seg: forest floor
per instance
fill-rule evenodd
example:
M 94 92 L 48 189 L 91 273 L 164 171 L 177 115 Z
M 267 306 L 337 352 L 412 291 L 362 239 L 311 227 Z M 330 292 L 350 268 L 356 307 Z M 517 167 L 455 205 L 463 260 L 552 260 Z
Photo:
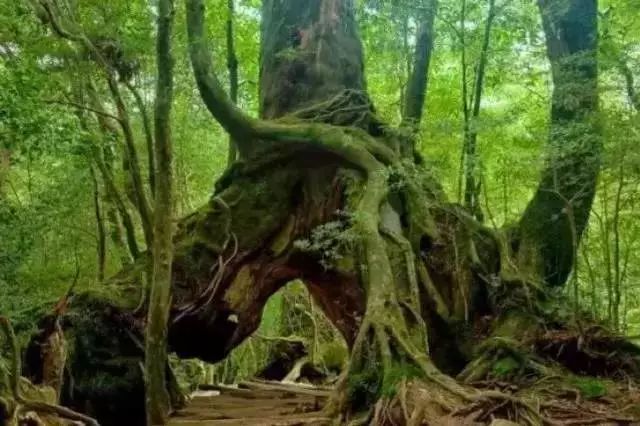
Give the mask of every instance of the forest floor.
M 193 394 L 192 398 L 184 409 L 177 412 L 169 422 L 169 426 L 276 426 L 311 425 L 317 426 L 330 424 L 330 420 L 323 415 L 321 411 L 330 393 L 330 389 L 283 383 L 260 381 L 242 382 L 237 386 L 210 386 Z
M 194 393 L 187 406 L 172 416 L 169 426 L 257 426 L 330 425 L 332 421 L 321 412 L 332 390 L 326 387 L 255 380 L 231 386 L 225 385 L 208 386 Z M 551 384 L 550 389 L 556 397 L 547 399 L 542 410 L 547 417 L 542 417 L 542 424 L 562 426 L 576 425 L 640 425 L 636 417 L 625 415 L 626 409 L 640 406 L 640 392 L 626 390 L 624 399 L 619 397 L 614 399 L 603 397 L 586 400 L 581 397 L 579 392 L 573 394 L 561 392 Z M 498 419 L 514 417 L 509 412 L 507 401 L 493 405 L 489 410 L 473 405 L 447 416 L 436 419 L 428 423 L 440 426 L 513 425 L 523 424 L 518 421 L 514 423 Z M 488 388 L 493 389 L 500 388 L 500 384 L 492 383 Z

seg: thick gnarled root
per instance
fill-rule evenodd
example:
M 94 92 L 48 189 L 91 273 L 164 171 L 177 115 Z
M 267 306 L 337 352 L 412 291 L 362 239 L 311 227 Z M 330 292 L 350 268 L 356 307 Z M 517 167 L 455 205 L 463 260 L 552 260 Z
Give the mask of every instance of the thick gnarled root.
M 375 322 L 365 318 L 355 345 L 346 374 L 339 383 L 337 391 L 327 408 L 332 416 L 338 416 L 344 422 L 351 424 L 390 424 L 391 419 L 398 419 L 400 414 L 405 417 L 404 421 L 416 422 L 425 415 L 443 416 L 475 398 L 474 392 L 457 383 L 454 379 L 440 372 L 432 363 L 427 354 L 426 341 L 421 348 L 414 343 L 405 326 L 391 310 L 374 316 Z M 422 403 L 414 406 L 403 402 L 409 393 L 418 388 L 408 383 L 421 383 L 421 394 L 429 395 L 429 404 Z

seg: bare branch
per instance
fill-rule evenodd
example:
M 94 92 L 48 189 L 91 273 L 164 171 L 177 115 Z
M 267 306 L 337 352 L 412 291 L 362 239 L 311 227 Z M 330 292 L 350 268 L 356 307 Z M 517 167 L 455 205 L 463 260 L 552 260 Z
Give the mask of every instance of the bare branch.
M 44 102 L 51 104 L 57 104 L 61 105 L 70 106 L 80 110 L 88 111 L 98 115 L 106 117 L 114 120 L 120 123 L 120 118 L 106 112 L 84 105 L 75 102 L 69 101 L 63 101 L 53 99 L 55 100 L 48 100 Z

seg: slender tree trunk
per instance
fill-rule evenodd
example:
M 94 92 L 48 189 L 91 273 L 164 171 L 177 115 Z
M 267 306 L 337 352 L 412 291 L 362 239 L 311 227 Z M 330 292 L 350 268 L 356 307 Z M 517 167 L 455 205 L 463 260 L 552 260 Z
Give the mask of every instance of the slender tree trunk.
M 140 167 L 140 163 L 132 129 L 128 110 L 122 96 L 117 82 L 113 73 L 109 73 L 105 76 L 113 100 L 115 104 L 124 141 L 124 148 L 125 154 L 123 157 L 126 162 L 125 168 L 129 170 L 134 198 L 134 204 L 139 214 L 147 247 L 151 247 L 153 239 L 152 218 L 152 212 L 146 194 L 145 187 Z
M 106 233 L 103 215 L 103 211 L 101 203 L 101 199 L 98 182 L 94 168 L 90 166 L 90 171 L 93 187 L 93 194 L 94 210 L 96 222 L 97 240 L 97 278 L 98 282 L 104 281 L 106 260 Z
M 492 27 L 496 12 L 495 9 L 495 0 L 489 0 L 488 12 L 483 39 L 476 71 L 471 100 L 472 104 L 470 115 L 468 110 L 468 106 L 465 107 L 464 141 L 465 175 L 464 206 L 480 221 L 484 219 L 480 203 L 481 187 L 481 182 L 478 178 L 478 174 L 479 156 L 477 152 L 477 140 L 478 132 L 477 127 L 480 114 L 481 103 L 484 86 L 484 80 L 489 50 Z
M 234 30 L 235 10 L 234 0 L 227 0 L 227 12 L 226 35 L 227 61 L 227 67 L 229 75 L 229 93 L 231 100 L 236 105 L 238 101 L 238 60 L 236 55 L 234 42 L 235 36 Z M 237 154 L 236 144 L 230 136 L 229 138 L 229 142 L 227 165 L 229 167 L 236 160 Z
M 155 108 L 155 153 L 157 169 L 155 203 L 153 259 L 153 273 L 146 329 L 146 358 L 145 369 L 147 412 L 147 425 L 166 425 L 169 410 L 169 397 L 166 386 L 167 350 L 167 331 L 171 302 L 173 247 L 172 239 L 174 234 L 173 213 L 174 208 L 173 191 L 171 124 L 171 110 L 173 98 L 173 59 L 171 51 L 171 35 L 173 19 L 173 0 L 160 0 L 158 4 L 157 63 L 157 82 Z
M 107 218 L 112 228 L 112 240 L 120 253 L 122 264 L 127 265 L 130 260 L 123 249 L 123 242 L 118 215 L 122 220 L 126 235 L 126 242 L 130 253 L 134 260 L 138 258 L 140 253 L 136 237 L 135 226 L 124 199 L 117 187 L 113 174 L 113 166 L 114 158 L 112 146 L 113 141 L 118 137 L 117 130 L 114 123 L 107 119 L 104 109 L 92 81 L 88 81 L 86 88 L 88 95 L 88 101 L 94 113 L 101 134 L 94 137 L 95 140 L 89 140 L 95 165 L 101 177 L 105 191 L 105 200 L 116 209 L 109 208 L 107 212 Z M 79 115 L 81 126 L 90 134 L 92 131 L 84 116 Z
M 613 322 L 615 330 L 620 330 L 621 321 L 620 320 L 620 310 L 622 290 L 622 279 L 621 270 L 623 261 L 621 255 L 620 217 L 622 206 L 622 197 L 625 184 L 625 177 L 624 158 L 619 158 L 620 164 L 618 171 L 618 175 L 616 192 L 614 204 L 614 208 L 612 228 L 613 234 L 613 264 L 614 268 L 613 293 L 614 297 L 613 304 Z
M 155 194 L 155 176 L 156 172 L 155 168 L 154 147 L 152 124 L 144 101 L 138 89 L 129 82 L 127 82 L 126 86 L 134 98 L 137 107 L 141 115 L 146 144 L 148 168 L 149 184 L 152 196 Z
M 136 259 L 140 256 L 140 252 L 135 233 L 135 225 L 123 197 L 118 190 L 112 173 L 105 164 L 103 160 L 97 152 L 94 156 L 95 157 L 96 165 L 103 179 L 106 191 L 109 197 L 113 201 L 120 216 L 125 230 L 127 244 L 130 252 L 133 258 Z
M 463 144 L 460 156 L 458 180 L 457 197 L 458 202 L 463 203 L 463 192 L 465 177 L 465 172 L 467 143 L 466 136 L 469 132 L 468 127 L 470 123 L 469 98 L 468 93 L 468 72 L 467 55 L 466 34 L 467 0 L 461 0 L 460 13 L 459 17 L 460 29 L 458 33 L 461 51 L 460 61 L 461 59 L 461 103 L 463 115 Z
M 102 144 L 102 149 L 96 149 L 94 155 L 97 156 L 95 160 L 96 168 L 99 175 L 103 190 L 103 200 L 106 211 L 106 220 L 109 226 L 109 235 L 117 253 L 122 266 L 125 267 L 130 264 L 132 260 L 138 256 L 139 252 L 133 223 L 129 223 L 130 228 L 126 230 L 127 237 L 126 240 L 123 231 L 123 225 L 125 218 L 120 216 L 120 211 L 118 204 L 115 200 L 120 197 L 116 187 L 116 191 L 115 198 L 109 186 L 115 187 L 115 183 L 111 184 L 107 183 L 108 176 L 113 176 L 114 164 L 114 156 L 113 141 L 110 135 L 113 134 L 98 121 L 102 136 L 98 138 Z M 104 165 L 104 170 L 97 166 L 98 162 Z M 128 211 L 125 206 L 126 215 L 131 221 Z M 127 245 L 130 240 L 131 244 Z
M 437 10 L 437 0 L 430 0 L 425 7 L 418 20 L 419 22 L 413 64 L 405 93 L 401 127 L 407 127 L 412 128 L 414 132 L 419 128 L 420 122 L 423 116 L 424 105 L 427 91 L 429 67 L 433 51 L 434 37 L 434 23 Z

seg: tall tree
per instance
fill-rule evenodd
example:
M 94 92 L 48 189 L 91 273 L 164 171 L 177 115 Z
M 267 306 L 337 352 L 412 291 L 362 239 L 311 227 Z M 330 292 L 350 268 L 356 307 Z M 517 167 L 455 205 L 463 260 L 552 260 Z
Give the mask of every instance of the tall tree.
M 578 244 L 588 221 L 595 192 L 602 150 L 598 112 L 598 33 L 596 0 L 579 1 L 573 0 L 559 2 L 540 0 L 539 5 L 546 38 L 547 52 L 551 67 L 553 87 L 547 159 L 538 188 L 520 221 L 517 249 L 520 266 L 534 275 L 541 276 L 545 282 L 552 286 L 564 285 L 575 262 Z
M 153 275 L 149 303 L 146 330 L 145 366 L 147 421 L 148 425 L 162 425 L 166 424 L 170 406 L 169 396 L 166 386 L 167 381 L 166 372 L 168 363 L 167 354 L 167 330 L 171 305 L 171 295 L 173 248 L 172 240 L 174 231 L 173 214 L 174 209 L 173 190 L 171 123 L 171 111 L 173 99 L 173 59 L 171 49 L 171 40 L 173 17 L 173 0 L 160 0 L 158 4 L 157 33 L 157 77 L 154 121 L 155 129 L 155 156 L 157 169 L 154 217 L 154 241 L 152 254 L 153 264 Z
M 412 127 L 414 132 L 419 127 L 422 117 L 427 90 L 430 64 L 433 51 L 434 39 L 434 23 L 437 11 L 437 0 L 429 0 L 420 11 L 418 22 L 419 22 L 416 37 L 415 52 L 406 91 L 404 98 L 405 102 L 403 108 L 401 127 Z
M 495 0 L 489 0 L 487 16 L 477 65 L 475 69 L 475 74 L 470 97 L 467 97 L 468 92 L 466 77 L 466 69 L 463 73 L 463 106 L 464 128 L 463 136 L 464 180 L 464 205 L 478 220 L 483 221 L 482 209 L 480 205 L 481 183 L 479 179 L 479 155 L 477 151 L 478 123 L 485 81 L 485 76 L 493 24 L 496 14 Z M 467 48 L 463 38 L 462 43 L 462 67 L 467 68 L 466 53 Z M 466 19 L 464 11 L 461 19 Z

